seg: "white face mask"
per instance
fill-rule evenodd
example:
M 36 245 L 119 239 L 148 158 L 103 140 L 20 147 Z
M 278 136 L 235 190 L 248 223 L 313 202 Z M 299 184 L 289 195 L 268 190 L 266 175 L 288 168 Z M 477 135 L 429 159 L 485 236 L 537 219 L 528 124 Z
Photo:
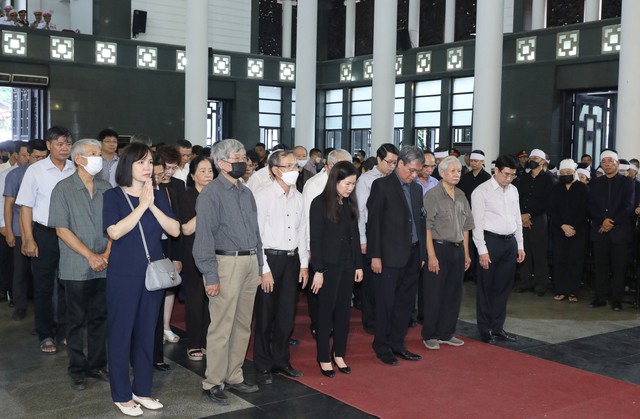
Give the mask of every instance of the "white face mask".
M 298 162 L 297 163 L 298 167 L 302 168 L 303 167 L 307 164 L 309 160 L 307 159 L 300 159 L 296 161 Z
M 80 156 L 87 159 L 87 165 L 81 165 L 89 174 L 93 176 L 97 174 L 102 170 L 103 166 L 103 158 L 100 156 Z
M 282 179 L 285 184 L 289 186 L 295 185 L 297 181 L 299 174 L 300 173 L 296 170 L 297 171 L 287 172 L 283 172 L 282 175 Z
M 315 159 L 314 159 L 316 164 L 321 163 L 322 159 L 321 157 L 315 157 Z

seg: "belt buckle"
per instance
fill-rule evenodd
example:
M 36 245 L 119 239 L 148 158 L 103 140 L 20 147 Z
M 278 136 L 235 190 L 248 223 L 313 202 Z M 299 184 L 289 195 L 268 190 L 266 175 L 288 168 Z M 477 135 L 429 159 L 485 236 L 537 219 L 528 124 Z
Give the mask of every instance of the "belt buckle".
M 287 257 L 293 257 L 295 254 L 295 250 L 287 250 L 286 253 Z
M 254 255 L 256 254 L 256 250 L 255 249 L 251 249 L 250 251 L 249 249 L 249 255 Z

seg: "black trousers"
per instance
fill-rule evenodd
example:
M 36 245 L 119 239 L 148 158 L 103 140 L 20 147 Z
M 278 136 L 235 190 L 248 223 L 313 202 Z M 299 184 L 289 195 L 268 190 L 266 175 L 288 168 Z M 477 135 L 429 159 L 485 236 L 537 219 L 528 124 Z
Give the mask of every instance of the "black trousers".
M 544 292 L 547 288 L 549 277 L 548 254 L 548 223 L 546 213 L 532 218 L 533 225 L 531 229 L 527 228 L 523 228 L 524 249 L 526 253 L 526 257 L 519 269 L 521 281 L 521 287 L 526 288 L 535 287 L 536 292 Z
M 298 255 L 291 256 L 281 255 L 266 255 L 267 260 L 274 280 L 273 292 L 266 293 L 258 286 L 254 308 L 255 321 L 254 326 L 253 360 L 257 371 L 269 371 L 273 368 L 284 368 L 290 366 L 289 340 L 293 330 L 295 322 L 296 299 L 298 290 L 298 281 L 300 269 L 300 264 Z
M 5 239 L 5 236 L 0 235 L 0 293 L 5 297 L 9 295 L 13 298 L 12 286 L 13 284 L 13 249 L 9 247 Z
M 183 280 L 180 288 L 184 291 L 185 303 L 185 316 L 188 341 L 188 348 L 192 349 L 205 348 L 206 342 L 207 330 L 209 326 L 210 320 L 208 305 L 208 299 L 205 292 L 204 284 L 202 275 L 197 269 L 193 261 L 187 262 L 187 256 L 183 262 L 183 269 L 181 275 Z M 190 252 L 192 249 L 184 249 Z
M 513 284 L 517 259 L 517 243 L 515 238 L 507 239 L 493 237 L 485 234 L 485 240 L 491 262 L 486 270 L 481 267 L 478 271 L 478 279 L 476 291 L 477 325 L 481 335 L 486 335 L 490 331 L 501 331 L 504 327 L 507 303 Z
M 587 237 L 587 232 L 583 231 L 579 231 L 571 238 L 567 237 L 563 234 L 554 234 L 554 286 L 556 294 L 569 295 L 577 295 L 579 291 L 584 268 L 585 248 Z
M 603 233 L 601 240 L 593 242 L 595 269 L 595 299 L 606 300 L 611 290 L 611 302 L 621 302 L 624 295 L 624 289 L 625 275 L 628 257 L 628 243 L 620 244 L 616 244 L 612 243 L 608 235 Z
M 374 330 L 375 326 L 376 305 L 375 304 L 375 290 L 374 283 L 376 274 L 373 273 L 371 269 L 371 259 L 363 256 L 364 260 L 363 273 L 363 280 L 360 286 L 362 291 L 361 296 L 362 310 L 362 323 L 364 328 L 368 330 Z
M 385 266 L 382 259 L 382 273 L 375 278 L 376 319 L 375 328 L 375 335 L 372 347 L 378 356 L 393 351 L 406 351 L 405 339 L 412 311 L 414 307 L 421 264 L 418 245 L 411 248 L 409 260 L 404 267 L 393 267 Z
M 153 361 L 154 365 L 164 363 L 163 347 L 164 341 L 164 329 L 163 325 L 164 323 L 163 318 L 164 314 L 165 300 L 166 290 L 161 290 L 162 296 L 160 306 L 156 322 L 156 325 L 154 333 L 154 342 Z
M 34 283 L 34 308 L 36 328 L 40 341 L 49 338 L 55 338 L 59 341 L 65 338 L 65 306 L 64 289 L 57 280 L 57 271 L 60 257 L 58 239 L 54 229 L 34 223 L 33 228 L 33 235 L 38 247 L 38 257 L 31 257 L 31 266 Z M 54 307 L 55 288 L 57 288 L 57 311 Z
M 105 368 L 107 364 L 107 320 L 106 297 L 106 277 L 97 279 L 76 281 L 72 280 L 61 280 L 65 289 L 66 307 L 66 322 L 67 352 L 69 360 L 68 373 L 73 378 L 83 378 L 86 372 Z M 84 338 L 85 322 L 86 320 L 87 344 L 87 356 L 84 352 Z
M 462 285 L 464 278 L 464 268 L 465 260 L 463 247 L 456 247 L 434 243 L 435 252 L 438 260 L 440 269 L 438 275 L 424 268 L 424 318 L 421 337 L 425 340 L 432 339 L 449 340 L 455 332 L 461 304 L 462 292 Z
M 310 285 L 315 272 L 310 265 L 309 270 L 309 284 L 306 288 L 306 293 L 308 308 L 308 312 L 311 322 L 310 326 L 311 330 L 317 331 L 318 305 L 318 294 L 314 294 L 311 289 Z
M 346 356 L 346 350 L 349 327 L 350 309 L 350 302 L 353 289 L 355 274 L 355 268 L 351 260 L 343 260 L 336 264 L 327 264 L 327 270 L 324 274 L 324 280 L 322 288 L 318 291 L 317 331 L 316 345 L 318 362 L 331 362 L 331 353 L 338 357 Z M 330 336 L 333 331 L 333 346 L 330 350 Z
M 32 284 L 31 263 L 31 258 L 23 255 L 21 251 L 22 241 L 21 236 L 16 236 L 15 241 L 15 246 L 13 249 L 13 263 L 14 267 L 13 278 L 13 294 L 12 296 L 16 309 L 26 310 L 28 306 L 28 296 L 30 284 Z

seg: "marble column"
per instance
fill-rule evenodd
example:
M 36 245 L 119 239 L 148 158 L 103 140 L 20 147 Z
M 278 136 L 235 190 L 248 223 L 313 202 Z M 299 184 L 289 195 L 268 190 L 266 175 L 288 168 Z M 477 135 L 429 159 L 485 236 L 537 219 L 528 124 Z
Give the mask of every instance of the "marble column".
M 637 139 L 637 123 L 640 119 L 640 80 L 637 75 L 637 70 L 640 66 L 640 27 L 637 23 L 640 19 L 640 1 L 623 1 L 621 16 L 621 43 L 619 63 L 618 92 L 616 127 L 616 148 L 620 157 L 627 159 L 640 157 L 640 143 Z M 594 165 L 598 158 L 594 155 Z
M 355 35 L 356 13 L 356 4 L 361 0 L 345 0 L 344 4 L 346 8 L 345 33 L 345 58 L 350 58 L 355 56 Z
M 547 4 L 546 0 L 532 0 L 532 22 L 531 26 L 532 30 L 543 29 L 546 25 L 546 8 Z
M 380 145 L 393 142 L 394 124 L 395 81 L 396 75 L 395 65 L 396 55 L 397 21 L 397 0 L 376 1 L 374 11 L 373 73 L 372 92 L 372 120 L 371 153 L 375 152 Z
M 503 0 L 478 0 L 477 5 L 474 89 L 472 140 L 473 149 L 480 149 L 484 151 L 488 161 L 494 160 L 500 152 L 501 81 L 502 79 L 503 27 L 504 4 Z
M 455 0 L 446 0 L 445 9 L 445 14 L 444 37 L 444 43 L 450 43 L 455 41 L 455 14 L 456 4 Z
M 199 0 L 187 0 L 186 9 L 190 11 L 189 24 L 185 25 L 186 39 L 186 51 L 187 63 L 185 73 L 185 138 L 195 145 L 206 145 L 207 104 L 208 92 L 208 2 Z
M 600 20 L 601 16 L 601 0 L 584 0 L 584 14 L 583 21 L 588 22 Z
M 278 3 L 282 3 L 282 57 L 287 58 L 291 58 L 292 42 L 292 28 L 293 6 L 296 2 L 292 0 L 278 0 Z
M 300 0 L 298 4 L 297 15 L 296 71 L 296 121 L 295 144 L 304 146 L 308 149 L 315 147 L 316 90 L 317 28 L 317 22 L 318 0 Z
M 409 3 L 408 26 L 408 30 L 411 42 L 411 47 L 414 48 L 419 47 L 419 41 L 420 19 L 420 12 L 421 4 L 420 0 L 410 0 Z

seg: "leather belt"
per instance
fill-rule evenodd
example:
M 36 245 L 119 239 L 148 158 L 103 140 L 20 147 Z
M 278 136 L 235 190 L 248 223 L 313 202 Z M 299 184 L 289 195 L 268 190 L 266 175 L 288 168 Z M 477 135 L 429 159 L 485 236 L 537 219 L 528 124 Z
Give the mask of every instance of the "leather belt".
M 285 256 L 290 257 L 296 256 L 298 253 L 298 248 L 291 250 L 284 250 L 268 249 L 264 249 L 264 253 L 267 255 Z
M 255 249 L 250 249 L 248 250 L 233 251 L 219 250 L 215 250 L 215 254 L 217 255 L 230 256 L 246 256 L 253 255 L 257 254 Z
M 463 246 L 463 242 L 454 242 L 443 240 L 433 240 L 433 242 L 437 244 L 450 246 L 455 247 L 461 247 Z
M 503 235 L 487 231 L 485 229 L 484 234 L 486 236 L 502 239 L 505 240 L 510 240 L 514 238 L 516 236 L 513 234 Z

